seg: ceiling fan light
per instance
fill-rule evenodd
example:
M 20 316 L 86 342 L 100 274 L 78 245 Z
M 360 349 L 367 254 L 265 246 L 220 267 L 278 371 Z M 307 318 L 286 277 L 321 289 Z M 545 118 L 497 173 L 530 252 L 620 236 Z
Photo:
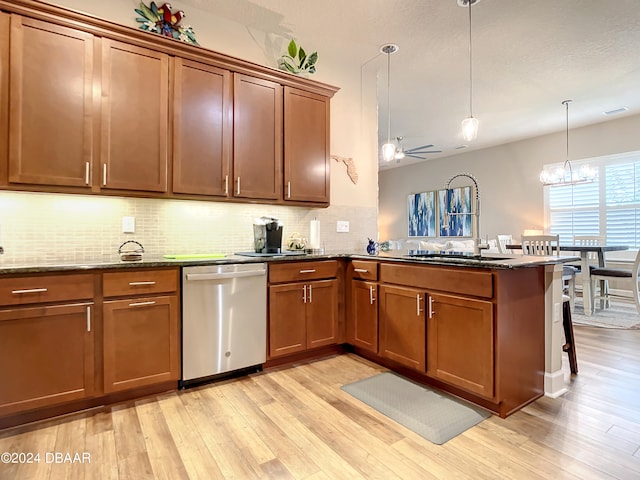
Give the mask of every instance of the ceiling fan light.
M 405 153 L 403 151 L 399 150 L 394 155 L 394 159 L 399 160 L 404 158 L 405 157 Z
M 475 117 L 468 117 L 462 121 L 462 134 L 465 141 L 472 141 L 476 139 L 478 131 L 478 127 L 479 123 Z
M 385 143 L 382 147 L 382 156 L 384 160 L 388 162 L 393 160 L 395 157 L 396 149 L 396 145 L 393 143 Z

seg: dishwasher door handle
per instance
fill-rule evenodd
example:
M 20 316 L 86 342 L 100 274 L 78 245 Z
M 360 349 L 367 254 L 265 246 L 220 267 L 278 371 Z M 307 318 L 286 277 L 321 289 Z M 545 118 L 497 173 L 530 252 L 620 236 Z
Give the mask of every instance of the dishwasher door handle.
M 209 273 L 197 274 L 199 273 L 186 274 L 186 281 L 200 281 L 222 279 L 226 279 L 244 277 L 258 276 L 262 276 L 266 275 L 266 270 L 253 270 L 251 271 L 228 272 L 222 273 Z

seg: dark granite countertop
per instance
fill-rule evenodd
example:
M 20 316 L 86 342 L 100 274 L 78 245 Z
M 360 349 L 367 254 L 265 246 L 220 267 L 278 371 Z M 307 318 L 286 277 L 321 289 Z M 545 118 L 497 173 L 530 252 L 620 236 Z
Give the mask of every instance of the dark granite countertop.
M 516 254 L 483 253 L 481 256 L 470 253 L 448 252 L 414 252 L 400 251 L 398 252 L 382 252 L 376 256 L 357 253 L 349 253 L 341 252 L 321 254 L 287 255 L 276 255 L 268 257 L 250 257 L 230 254 L 222 258 L 208 258 L 172 260 L 162 256 L 144 255 L 143 259 L 138 261 L 123 261 L 116 255 L 98 259 L 55 260 L 21 265 L 4 264 L 0 256 L 0 275 L 71 271 L 85 271 L 105 269 L 152 268 L 176 266 L 180 267 L 237 263 L 246 263 L 318 260 L 342 258 L 401 262 L 447 266 L 499 269 L 513 269 L 573 261 L 578 261 L 580 257 L 572 256 L 553 257 L 547 256 L 527 256 Z

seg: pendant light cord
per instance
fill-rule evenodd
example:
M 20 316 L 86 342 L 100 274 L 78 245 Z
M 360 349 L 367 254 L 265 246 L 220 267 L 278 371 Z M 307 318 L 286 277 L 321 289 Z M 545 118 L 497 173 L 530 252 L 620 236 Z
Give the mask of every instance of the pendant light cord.
M 390 143 L 390 57 L 392 52 L 388 50 L 387 55 L 388 58 L 387 63 L 387 88 L 388 86 L 387 92 L 388 100 L 387 104 L 388 112 L 388 138 L 387 143 Z
M 472 16 L 471 7 L 475 0 L 468 0 L 469 20 L 469 89 L 470 93 L 469 97 L 470 107 L 470 117 L 473 117 L 472 110 L 473 85 L 472 80 Z

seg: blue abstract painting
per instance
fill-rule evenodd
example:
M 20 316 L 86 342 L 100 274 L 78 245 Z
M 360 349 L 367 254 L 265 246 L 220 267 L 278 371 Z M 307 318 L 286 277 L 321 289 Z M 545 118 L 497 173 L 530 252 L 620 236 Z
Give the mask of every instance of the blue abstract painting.
M 408 236 L 413 237 L 436 236 L 436 220 L 435 191 L 410 194 L 407 201 L 408 221 Z
M 438 190 L 438 197 L 439 229 L 439 236 L 448 237 L 454 236 L 459 237 L 471 237 L 473 233 L 472 230 L 472 202 L 471 198 L 472 190 L 472 186 L 463 187 L 446 190 Z M 448 215 L 448 213 L 454 213 L 454 215 Z

